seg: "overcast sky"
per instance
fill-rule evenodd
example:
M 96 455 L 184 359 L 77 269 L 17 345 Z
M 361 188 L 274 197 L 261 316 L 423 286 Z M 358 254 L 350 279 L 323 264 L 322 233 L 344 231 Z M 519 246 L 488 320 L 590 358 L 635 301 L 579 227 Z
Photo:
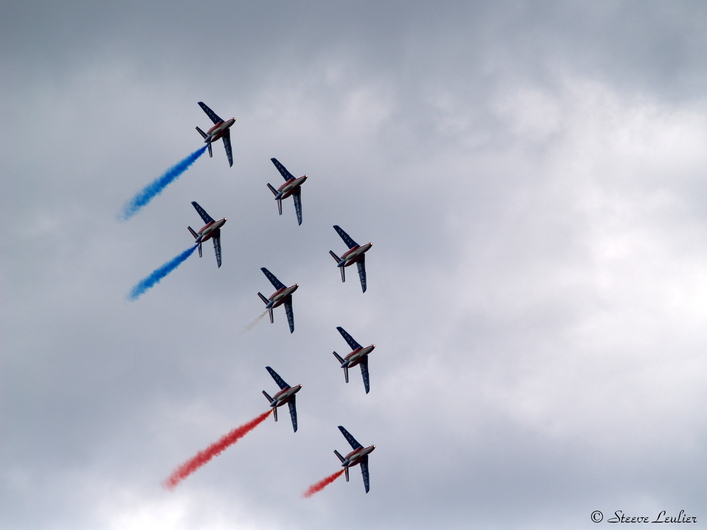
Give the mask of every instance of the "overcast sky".
M 183 529 L 565 529 L 602 527 L 616 510 L 636 517 L 687 514 L 706 527 L 707 416 L 707 4 L 701 1 L 291 2 L 8 1 L 0 6 L 0 320 L 0 527 L 10 530 Z M 268 409 L 261 391 L 277 392 L 266 365 L 303 390 L 298 395 L 299 431 L 294 434 L 284 409 L 169 492 L 160 485 L 173 469 L 223 435 Z M 204 101 L 223 118 L 234 117 L 232 169 L 220 143 L 129 222 L 116 218 L 123 204 L 153 179 L 203 144 L 194 127 L 211 127 L 197 102 Z M 194 200 L 215 218 L 229 218 L 222 230 L 223 266 L 218 270 L 210 243 L 135 302 L 127 299 L 133 285 L 192 244 L 186 226 L 201 227 Z M 333 450 L 350 451 L 337 426 L 344 425 L 362 444 L 378 447 L 370 457 L 371 491 L 366 496 L 358 468 L 309 499 L 301 498 L 308 486 L 340 468 Z M 338 224 L 360 243 L 374 242 L 367 258 L 368 290 L 363 294 L 353 267 L 343 284 L 329 252 L 346 250 L 331 225 Z M 264 309 L 256 293 L 274 291 L 259 267 L 267 267 L 285 284 L 301 284 L 294 296 L 295 333 L 289 333 L 283 308 L 248 328 Z M 369 360 L 371 392 L 365 395 L 358 367 L 347 385 L 332 352 L 349 353 L 335 327 L 342 326 L 361 344 L 377 344 Z M 296 176 L 308 174 L 302 193 L 304 223 L 298 227 L 291 198 L 284 202 L 282 217 L 266 185 L 283 183 L 270 158 L 275 156 Z M 594 509 L 605 513 L 599 526 L 589 518 Z

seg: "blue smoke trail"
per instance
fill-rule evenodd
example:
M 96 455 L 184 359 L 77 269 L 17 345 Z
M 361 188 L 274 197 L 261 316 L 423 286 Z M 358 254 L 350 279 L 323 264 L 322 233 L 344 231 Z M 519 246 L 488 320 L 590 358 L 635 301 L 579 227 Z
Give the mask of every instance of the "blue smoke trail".
M 135 286 L 133 288 L 128 298 L 133 301 L 135 300 L 145 292 L 174 270 L 192 254 L 198 245 L 194 245 L 164 265 L 154 271 L 146 278 L 142 280 Z
M 169 169 L 161 176 L 156 179 L 133 197 L 133 199 L 126 203 L 120 215 L 123 220 L 127 220 L 137 213 L 143 207 L 149 203 L 154 197 L 162 192 L 166 186 L 183 174 L 205 151 L 209 145 L 207 144 L 184 159 Z

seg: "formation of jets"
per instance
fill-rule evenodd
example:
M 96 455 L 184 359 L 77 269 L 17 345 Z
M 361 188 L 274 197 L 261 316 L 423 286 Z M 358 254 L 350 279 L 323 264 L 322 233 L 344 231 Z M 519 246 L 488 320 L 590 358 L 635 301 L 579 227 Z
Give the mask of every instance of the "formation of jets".
M 330 254 L 335 260 L 340 271 L 342 283 L 345 281 L 345 268 L 355 263 L 357 267 L 362 290 L 365 294 L 367 287 L 365 261 L 365 254 L 372 246 L 371 242 L 359 246 L 339 225 L 332 226 L 348 248 L 340 257 L 330 250 Z M 344 372 L 345 382 L 349 383 L 349 368 L 360 366 L 366 395 L 370 392 L 368 356 L 376 345 L 363 347 L 340 326 L 336 328 L 352 350 L 342 358 L 335 350 L 333 353 Z M 266 298 L 261 292 L 257 293 L 269 314 L 270 322 L 274 322 L 273 309 L 284 304 L 290 333 L 294 333 L 294 321 L 292 296 L 300 284 L 287 286 L 266 268 L 262 266 L 261 270 L 276 290 L 271 296 Z M 298 226 L 302 224 L 301 186 L 308 178 L 306 174 L 299 177 L 293 175 L 275 158 L 270 159 L 282 176 L 285 182 L 277 188 L 267 183 L 276 201 L 279 215 L 282 215 L 282 200 L 293 197 Z M 212 239 L 218 268 L 222 266 L 221 239 L 221 227 L 226 223 L 227 217 L 215 220 L 194 200 L 193 206 L 205 224 L 196 232 L 191 226 L 187 227 L 198 247 L 199 258 L 203 256 L 202 247 L 204 242 Z M 294 432 L 298 430 L 296 395 L 303 385 L 290 386 L 269 365 L 266 369 L 278 386 L 280 390 L 271 397 L 266 391 L 262 391 L 273 411 L 274 420 L 278 421 L 278 408 L 287 404 Z M 349 482 L 349 468 L 360 464 L 366 494 L 370 488 L 368 456 L 375 448 L 374 444 L 364 448 L 344 427 L 338 426 L 340 431 L 353 449 L 345 456 L 334 450 L 344 469 L 346 481 Z M 208 148 L 209 156 L 213 157 L 212 144 L 221 139 L 224 145 L 230 168 L 233 164 L 233 159 L 230 130 L 236 119 L 223 120 L 202 102 L 198 102 L 201 108 L 213 122 L 213 126 L 206 132 L 196 127 Z

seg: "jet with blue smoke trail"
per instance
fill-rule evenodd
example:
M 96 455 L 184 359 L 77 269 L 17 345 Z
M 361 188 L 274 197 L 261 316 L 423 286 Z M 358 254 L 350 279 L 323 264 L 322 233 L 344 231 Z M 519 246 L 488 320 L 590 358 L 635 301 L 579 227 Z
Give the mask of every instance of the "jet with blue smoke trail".
M 202 258 L 202 243 L 209 239 L 213 239 L 214 248 L 218 267 L 220 267 L 222 262 L 221 257 L 220 229 L 226 222 L 228 218 L 222 218 L 216 221 L 196 202 L 191 203 L 202 218 L 206 225 L 196 232 L 188 225 L 188 229 L 195 239 L 195 242 L 198 247 L 199 257 Z
M 129 295 L 129 299 L 134 301 L 138 298 L 145 292 L 174 270 L 190 256 L 193 254 L 198 245 L 194 245 L 164 265 L 155 270 L 147 277 L 134 286 Z
M 172 182 L 180 176 L 205 152 L 207 146 L 204 146 L 187 157 L 166 171 L 163 175 L 159 177 L 135 195 L 130 201 L 126 203 L 120 215 L 123 220 L 127 220 L 133 216 L 141 209 L 149 203 L 152 199 L 158 195 Z
M 230 138 L 230 128 L 236 120 L 236 117 L 225 121 L 217 115 L 206 105 L 202 102 L 197 102 L 202 109 L 212 121 L 215 124 L 205 134 L 197 125 L 196 129 L 203 138 L 208 147 L 209 155 L 212 158 L 212 143 L 222 138 L 230 166 L 231 168 L 233 164 L 233 160 L 231 143 Z

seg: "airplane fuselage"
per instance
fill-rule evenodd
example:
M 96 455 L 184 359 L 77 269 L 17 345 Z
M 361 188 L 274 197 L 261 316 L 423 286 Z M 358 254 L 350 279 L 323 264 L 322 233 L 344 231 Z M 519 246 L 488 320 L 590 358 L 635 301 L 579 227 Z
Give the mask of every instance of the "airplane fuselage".
M 281 288 L 277 291 L 269 298 L 270 302 L 269 307 L 275 308 L 284 303 L 287 298 L 295 291 L 296 291 L 299 286 L 297 283 L 288 287 Z
M 343 254 L 341 256 L 341 262 L 339 266 L 347 267 L 358 261 L 362 256 L 366 252 L 372 247 L 372 243 L 367 243 L 367 244 L 359 246 L 352 248 Z
M 273 396 L 273 400 L 270 407 L 279 407 L 285 404 L 290 401 L 293 396 L 302 388 L 302 385 L 295 385 L 297 386 L 287 388 L 282 390 Z
M 216 141 L 221 138 L 230 127 L 234 124 L 236 120 L 234 117 L 230 119 L 216 124 L 207 131 L 205 139 L 205 143 L 212 143 Z
M 199 235 L 196 241 L 198 243 L 202 243 L 213 237 L 217 230 L 221 228 L 226 222 L 228 218 L 224 218 L 208 223 L 197 232 Z
M 375 345 L 370 345 L 366 347 L 358 348 L 345 356 L 345 366 L 350 368 L 355 366 L 361 362 L 375 347 Z
M 277 200 L 281 200 L 287 198 L 293 194 L 307 179 L 307 175 L 304 175 L 298 178 L 292 179 L 287 181 L 277 189 L 278 192 L 275 198 Z
M 348 454 L 344 458 L 346 459 L 342 463 L 342 467 L 351 467 L 357 465 L 369 454 L 375 449 L 375 445 L 374 445 L 363 448 L 356 449 Z

